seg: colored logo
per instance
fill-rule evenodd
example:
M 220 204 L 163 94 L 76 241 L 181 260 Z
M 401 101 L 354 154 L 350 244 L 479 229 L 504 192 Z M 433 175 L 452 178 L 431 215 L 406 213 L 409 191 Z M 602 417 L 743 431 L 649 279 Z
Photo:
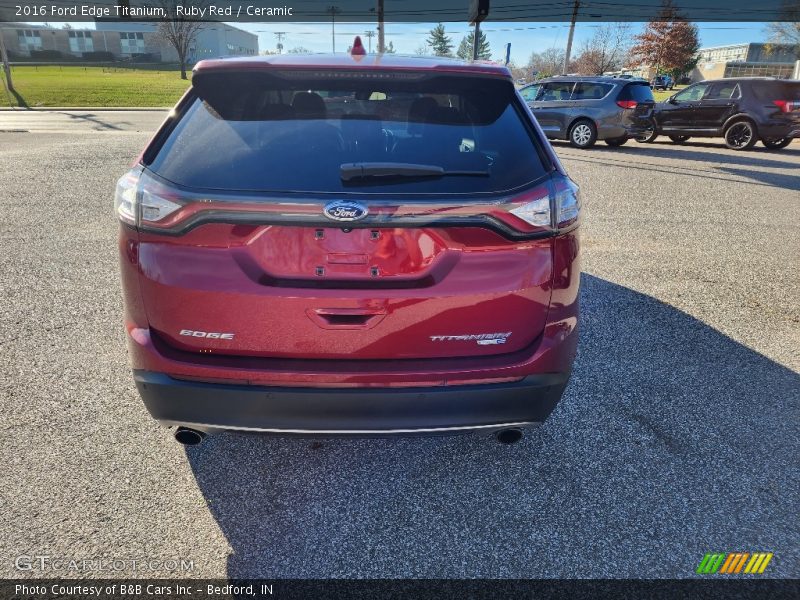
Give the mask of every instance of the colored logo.
M 366 207 L 356 202 L 346 201 L 335 201 L 326 205 L 323 210 L 324 214 L 329 218 L 333 220 L 346 222 L 359 220 L 367 216 L 368 210 Z
M 773 557 L 773 553 L 757 553 L 736 552 L 732 553 L 706 553 L 696 570 L 697 574 L 762 574 Z

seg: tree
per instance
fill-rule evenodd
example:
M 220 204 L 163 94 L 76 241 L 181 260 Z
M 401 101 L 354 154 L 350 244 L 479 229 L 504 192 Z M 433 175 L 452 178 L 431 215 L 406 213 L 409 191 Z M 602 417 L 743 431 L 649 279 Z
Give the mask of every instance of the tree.
M 391 40 L 386 45 L 384 49 L 384 53 L 394 54 L 396 51 Z
M 473 56 L 473 46 L 475 37 L 474 30 L 468 33 L 461 41 L 456 55 L 463 60 L 470 60 Z M 478 59 L 486 60 L 491 59 L 491 54 L 490 45 L 486 36 L 483 31 L 479 31 L 479 36 Z
M 584 43 L 579 54 L 575 60 L 575 71 L 582 75 L 601 75 L 608 71 L 616 70 L 622 67 L 628 51 L 630 35 L 630 26 L 623 23 L 609 23 L 598 28 L 592 38 Z
M 695 58 L 700 45 L 697 27 L 693 24 L 683 20 L 675 9 L 667 1 L 662 9 L 656 21 L 649 22 L 642 33 L 634 37 L 636 43 L 631 49 L 631 58 L 645 64 L 655 67 L 657 73 L 663 71 L 675 73 L 684 72 L 690 68 Z
M 311 50 L 305 49 L 307 48 L 300 46 L 298 46 L 288 50 L 288 53 L 293 54 L 309 54 Z
M 426 56 L 430 55 L 430 49 L 428 45 L 427 44 L 423 44 L 418 47 L 414 52 L 415 55 L 422 56 Z
M 434 55 L 439 56 L 452 56 L 453 45 L 452 40 L 446 33 L 444 25 L 440 22 L 435 28 L 430 31 L 430 36 L 426 39 L 426 43 L 433 51 Z
M 557 48 L 551 48 L 541 53 L 532 53 L 527 65 L 529 74 L 532 70 L 537 72 L 536 76 L 540 78 L 560 74 L 564 61 L 565 55 L 565 51 Z
M 783 12 L 784 21 L 769 23 L 767 29 L 769 36 L 769 42 L 767 50 L 771 51 L 776 44 L 784 44 L 793 46 L 795 57 L 800 60 L 800 7 L 787 4 Z
M 198 33 L 203 26 L 200 21 L 183 16 L 179 17 L 176 13 L 176 2 L 172 0 L 161 0 L 160 5 L 164 10 L 165 18 L 158 25 L 158 33 L 160 37 L 174 48 L 178 56 L 181 70 L 181 79 L 187 79 L 186 70 L 188 53 L 191 46 L 195 41 Z

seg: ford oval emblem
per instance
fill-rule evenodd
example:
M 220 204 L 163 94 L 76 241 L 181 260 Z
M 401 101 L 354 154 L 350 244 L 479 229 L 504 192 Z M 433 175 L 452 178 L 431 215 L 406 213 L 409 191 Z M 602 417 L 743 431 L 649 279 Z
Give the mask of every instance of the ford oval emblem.
M 368 209 L 360 203 L 349 201 L 333 201 L 324 206 L 323 212 L 329 218 L 336 221 L 347 222 L 356 221 L 362 219 L 368 215 Z

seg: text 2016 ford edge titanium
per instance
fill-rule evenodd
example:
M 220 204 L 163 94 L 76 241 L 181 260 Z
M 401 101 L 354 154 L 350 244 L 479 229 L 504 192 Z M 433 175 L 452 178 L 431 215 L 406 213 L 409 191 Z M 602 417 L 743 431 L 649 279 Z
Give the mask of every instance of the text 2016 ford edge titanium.
M 136 385 L 151 415 L 165 425 L 178 426 L 178 441 L 197 443 L 208 430 L 240 430 L 279 433 L 360 435 L 471 430 L 506 431 L 543 421 L 550 414 L 567 384 L 577 346 L 579 195 L 515 88 L 506 67 L 424 58 L 290 55 L 265 58 L 202 61 L 195 67 L 192 85 L 130 171 L 120 179 L 116 193 L 127 337 Z

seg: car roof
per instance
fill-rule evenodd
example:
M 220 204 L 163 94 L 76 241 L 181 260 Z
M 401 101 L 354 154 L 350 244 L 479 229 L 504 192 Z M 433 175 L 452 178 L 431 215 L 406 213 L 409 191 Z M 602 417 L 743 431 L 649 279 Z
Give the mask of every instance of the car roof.
M 443 57 L 408 56 L 392 54 L 372 54 L 352 56 L 348 53 L 328 54 L 290 54 L 244 57 L 237 57 L 202 60 L 196 64 L 193 70 L 194 74 L 213 71 L 230 70 L 308 69 L 355 70 L 388 70 L 490 76 L 511 79 L 511 73 L 507 67 L 490 61 L 474 61 L 470 62 Z
M 615 83 L 630 83 L 632 80 L 628 78 L 621 78 L 614 76 L 595 76 L 561 75 L 559 76 L 555 76 L 544 78 L 533 83 L 539 84 L 566 80 L 567 81 L 579 81 Z

